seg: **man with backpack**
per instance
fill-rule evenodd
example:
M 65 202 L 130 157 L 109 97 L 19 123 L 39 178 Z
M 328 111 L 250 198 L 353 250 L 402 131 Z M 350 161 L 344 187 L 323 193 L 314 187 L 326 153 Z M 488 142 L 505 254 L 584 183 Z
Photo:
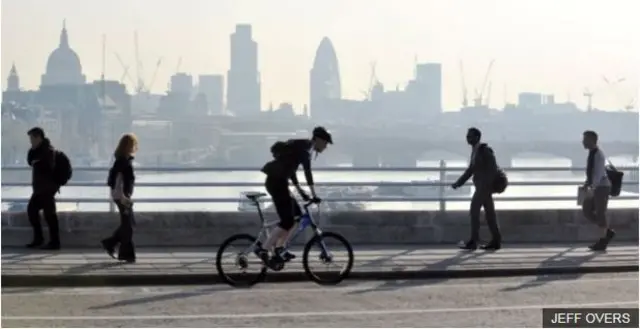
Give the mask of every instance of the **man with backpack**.
M 497 221 L 494 202 L 492 194 L 495 192 L 501 193 L 507 187 L 506 175 L 499 169 L 493 150 L 485 143 L 481 143 L 481 131 L 473 127 L 468 129 L 466 137 L 467 143 L 471 146 L 472 150 L 469 166 L 457 181 L 451 185 L 455 189 L 465 184 L 468 179 L 472 177 L 475 188 L 470 207 L 471 227 L 471 236 L 469 240 L 460 244 L 460 248 L 466 250 L 473 250 L 478 249 L 480 224 L 480 214 L 481 208 L 484 208 L 486 221 L 491 233 L 492 237 L 491 241 L 485 245 L 480 247 L 485 250 L 497 250 L 501 248 L 501 232 Z
M 56 250 L 60 249 L 59 224 L 56 212 L 55 194 L 59 191 L 60 187 L 66 184 L 71 177 L 71 167 L 68 157 L 62 152 L 55 149 L 51 144 L 50 140 L 46 137 L 43 129 L 39 127 L 34 127 L 27 132 L 30 139 L 31 147 L 28 153 L 27 162 L 32 169 L 32 187 L 33 191 L 27 207 L 27 212 L 30 223 L 33 229 L 33 241 L 25 246 L 31 248 L 41 247 L 44 244 L 44 240 L 39 213 L 42 210 L 49 229 L 50 241 L 45 245 L 41 249 Z
M 609 177 L 606 164 L 607 160 L 606 156 L 598 146 L 598 134 L 594 131 L 588 130 L 583 133 L 583 138 L 582 142 L 583 146 L 588 152 L 586 172 L 586 180 L 583 186 L 586 196 L 582 206 L 583 214 L 591 221 L 600 227 L 602 231 L 602 237 L 588 248 L 594 251 L 604 251 L 610 242 L 615 236 L 615 231 L 610 228 L 606 215 L 608 205 L 609 197 L 612 191 L 612 183 Z M 617 194 L 621 185 L 617 184 Z

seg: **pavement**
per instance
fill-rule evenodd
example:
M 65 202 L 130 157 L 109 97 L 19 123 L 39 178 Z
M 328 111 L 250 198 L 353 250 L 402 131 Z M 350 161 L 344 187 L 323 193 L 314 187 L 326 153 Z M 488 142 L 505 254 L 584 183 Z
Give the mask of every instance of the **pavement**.
M 397 246 L 392 247 L 374 246 L 354 248 L 355 260 L 353 270 L 349 278 L 355 280 L 385 280 L 467 278 L 526 275 L 631 272 L 638 272 L 638 245 L 621 245 L 610 245 L 608 252 L 592 252 L 583 246 L 549 245 L 544 246 L 524 245 L 506 245 L 498 252 L 463 252 L 453 247 Z M 99 248 L 88 250 L 64 250 L 56 252 L 30 251 L 23 249 L 2 249 L 2 287 L 69 286 L 118 286 L 212 284 L 221 282 L 215 267 L 216 248 L 203 247 L 198 249 L 137 249 L 137 264 L 125 264 L 110 258 Z M 300 250 L 293 249 L 298 258 L 289 263 L 282 272 L 268 272 L 266 282 L 284 282 L 309 281 L 302 269 Z M 316 253 L 310 255 L 312 271 L 336 271 L 321 264 Z M 235 257 L 224 257 L 223 266 L 225 270 L 237 275 L 239 270 L 234 266 Z M 257 273 L 261 267 L 258 258 L 250 260 L 249 273 Z M 346 263 L 346 254 L 337 252 L 335 262 L 342 266 Z
M 636 319 L 627 324 L 599 325 L 595 327 L 637 328 L 638 292 L 638 273 L 610 273 L 604 274 L 535 276 L 523 277 L 440 280 L 348 281 L 339 286 L 319 286 L 309 282 L 287 283 L 267 283 L 248 289 L 235 289 L 225 285 L 97 288 L 2 288 L 1 327 L 201 327 L 205 328 L 226 327 L 320 328 L 369 327 L 391 328 L 406 327 L 502 327 L 507 328 L 542 327 L 542 308 L 588 307 L 635 308 Z

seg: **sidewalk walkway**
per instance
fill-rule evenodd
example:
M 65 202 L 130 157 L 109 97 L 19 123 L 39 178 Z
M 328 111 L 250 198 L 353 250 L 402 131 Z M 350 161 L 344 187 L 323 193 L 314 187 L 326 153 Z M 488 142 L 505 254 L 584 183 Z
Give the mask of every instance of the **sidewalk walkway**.
M 396 246 L 392 247 L 354 247 L 355 260 L 352 277 L 376 279 L 389 278 L 416 278 L 418 272 L 424 277 L 450 276 L 454 273 L 474 272 L 476 276 L 497 272 L 511 272 L 515 275 L 546 273 L 638 271 L 638 245 L 612 245 L 606 253 L 589 252 L 584 246 L 558 246 L 508 245 L 496 252 L 463 252 L 451 247 Z M 210 281 L 218 281 L 215 263 L 216 248 L 184 249 L 138 249 L 136 264 L 125 264 L 112 259 L 99 249 L 87 250 L 77 250 L 69 249 L 58 252 L 36 251 L 2 248 L 2 271 L 3 287 L 9 281 L 30 278 L 48 281 L 53 278 L 103 278 L 143 278 L 166 277 L 199 278 Z M 282 272 L 269 274 L 268 276 L 302 274 L 301 250 L 293 250 L 298 257 L 286 266 Z M 237 273 L 231 256 L 225 263 L 224 269 Z M 311 255 L 313 269 L 324 265 L 320 264 L 316 253 Z M 344 254 L 337 254 L 339 266 L 345 264 Z

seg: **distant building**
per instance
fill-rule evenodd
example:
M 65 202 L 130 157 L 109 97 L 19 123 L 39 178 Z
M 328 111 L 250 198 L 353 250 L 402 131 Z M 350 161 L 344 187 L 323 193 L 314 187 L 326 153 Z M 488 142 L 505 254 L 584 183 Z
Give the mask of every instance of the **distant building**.
M 86 81 L 86 77 L 82 73 L 82 69 L 79 57 L 70 47 L 69 42 L 68 35 L 65 23 L 63 21 L 63 27 L 61 32 L 59 46 L 49 56 L 46 67 L 46 73 L 41 78 L 41 86 L 62 85 L 84 85 Z
M 330 107 L 330 104 L 335 103 L 331 100 L 337 100 L 341 99 L 341 85 L 338 61 L 334 48 L 329 38 L 324 37 L 321 42 L 316 51 L 313 66 L 310 72 L 310 115 L 315 118 L 326 117 L 333 117 L 333 111 Z
M 193 77 L 185 73 L 178 73 L 170 77 L 170 92 L 173 93 L 185 94 L 190 96 L 193 92 Z
M 224 113 L 224 77 L 221 75 L 200 75 L 198 79 L 198 93 L 205 95 L 209 109 L 210 113 L 214 115 L 220 115 Z
M 252 30 L 251 25 L 238 24 L 235 31 L 230 37 L 231 51 L 231 59 L 230 66 L 227 77 L 228 81 L 227 94 L 227 106 L 228 110 L 238 116 L 253 115 L 258 114 L 261 110 L 261 86 L 258 68 L 258 47 L 256 42 L 252 38 Z
M 535 109 L 539 108 L 542 104 L 542 94 L 538 93 L 528 92 L 523 92 L 518 94 L 518 107 L 522 108 Z
M 438 114 L 442 112 L 442 65 L 439 63 L 425 63 L 416 65 L 415 90 L 415 103 L 422 114 Z
M 19 76 L 18 76 L 15 64 L 12 64 L 11 70 L 9 75 L 7 79 L 7 89 L 6 91 L 12 92 L 16 91 L 20 91 L 20 83 Z

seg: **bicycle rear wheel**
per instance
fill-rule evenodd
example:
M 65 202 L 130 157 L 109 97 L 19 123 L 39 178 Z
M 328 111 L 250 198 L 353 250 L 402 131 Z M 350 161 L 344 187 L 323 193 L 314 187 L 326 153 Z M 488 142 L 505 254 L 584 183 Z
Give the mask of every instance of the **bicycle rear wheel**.
M 247 234 L 237 234 L 230 237 L 222 243 L 218 250 L 216 257 L 216 265 L 217 271 L 221 279 L 226 283 L 235 287 L 249 287 L 264 280 L 266 276 L 267 269 L 263 264 L 259 257 L 255 254 L 256 240 L 254 236 Z M 241 273 L 235 274 L 227 273 L 223 266 L 231 266 L 240 269 Z M 243 245 L 236 251 L 227 251 L 228 249 L 232 249 L 234 243 L 240 243 Z M 248 274 L 246 270 L 250 268 L 259 269 L 256 274 Z M 226 250 L 228 255 L 224 254 Z
M 324 232 L 320 235 L 314 236 L 305 246 L 303 252 L 303 267 L 306 274 L 312 281 L 322 285 L 335 285 L 343 281 L 350 273 L 352 269 L 354 261 L 354 257 L 352 248 L 349 242 L 341 235 L 333 232 Z M 347 261 L 336 273 L 326 269 L 317 271 L 312 270 L 310 265 L 323 265 L 335 268 L 337 264 Z M 311 260 L 310 253 L 313 247 L 320 252 L 318 260 L 310 264 Z

